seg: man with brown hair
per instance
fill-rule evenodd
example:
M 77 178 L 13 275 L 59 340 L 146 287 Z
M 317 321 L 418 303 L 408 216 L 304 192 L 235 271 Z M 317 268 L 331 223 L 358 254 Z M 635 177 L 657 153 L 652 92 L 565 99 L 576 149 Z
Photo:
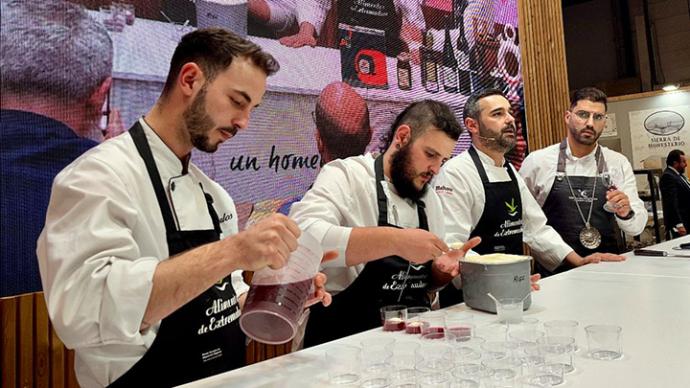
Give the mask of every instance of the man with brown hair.
M 175 50 L 163 93 L 153 108 L 126 133 L 87 152 L 56 176 L 44 229 L 38 243 L 38 258 L 50 317 L 64 344 L 76 350 L 76 372 L 81 386 L 174 386 L 245 365 L 245 338 L 237 324 L 246 287 L 239 271 L 282 267 L 297 244 L 300 229 L 283 215 L 275 215 L 238 234 L 236 209 L 229 195 L 190 161 L 192 149 L 210 152 L 248 126 L 249 116 L 265 95 L 267 77 L 279 69 L 277 61 L 258 46 L 223 29 L 206 29 L 185 35 Z

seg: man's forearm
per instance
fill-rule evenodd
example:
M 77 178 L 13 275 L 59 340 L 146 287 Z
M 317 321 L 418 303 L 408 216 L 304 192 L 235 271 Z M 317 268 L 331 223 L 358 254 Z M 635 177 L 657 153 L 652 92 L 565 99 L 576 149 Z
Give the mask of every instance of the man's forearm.
M 216 282 L 234 271 L 233 260 L 228 260 L 226 249 L 221 249 L 227 242 L 219 241 L 201 246 L 163 261 L 158 265 L 153 276 L 153 284 L 151 293 L 141 326 L 142 331 L 147 329 L 150 325 L 163 319 L 202 293 Z
M 346 265 L 351 266 L 364 263 L 381 258 L 397 254 L 396 233 L 399 229 L 391 227 L 360 227 L 352 229 L 348 242 L 346 250 Z

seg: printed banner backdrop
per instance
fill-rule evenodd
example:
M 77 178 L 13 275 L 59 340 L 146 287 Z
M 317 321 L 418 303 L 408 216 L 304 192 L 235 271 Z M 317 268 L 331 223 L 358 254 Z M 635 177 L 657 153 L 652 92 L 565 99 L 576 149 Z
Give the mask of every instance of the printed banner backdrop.
M 110 108 L 120 112 L 125 129 L 153 106 L 163 86 L 173 51 L 181 36 L 197 28 L 220 26 L 244 35 L 275 56 L 282 69 L 268 80 L 267 94 L 252 116 L 249 127 L 211 154 L 195 152 L 192 160 L 230 193 L 238 208 L 240 229 L 271 212 L 288 209 L 282 206 L 303 195 L 313 182 L 324 159 L 317 146 L 317 131 L 328 131 L 325 124 L 317 130 L 316 102 L 328 84 L 346 82 L 367 102 L 372 134 L 369 144 L 345 147 L 349 153 L 335 156 L 342 157 L 378 150 L 395 116 L 409 103 L 422 99 L 440 100 L 450 105 L 461 120 L 462 107 L 470 93 L 488 87 L 503 89 L 514 105 L 518 128 L 518 144 L 508 157 L 518 168 L 528 148 L 522 130 L 522 85 L 516 0 L 210 0 L 126 1 L 134 6 L 122 20 L 112 8 L 107 12 L 108 1 L 81 0 L 90 10 L 90 15 L 103 23 L 109 30 L 114 43 L 113 84 L 110 94 Z M 325 114 L 341 122 L 356 116 L 337 106 L 328 106 Z M 455 148 L 456 155 L 470 145 L 466 133 Z
M 672 149 L 682 149 L 686 154 L 690 153 L 690 105 L 684 105 L 671 107 L 659 108 L 629 112 L 629 116 L 632 150 L 632 162 L 633 168 L 643 168 L 647 160 L 650 165 L 659 165 L 665 168 L 666 164 L 666 157 Z M 636 176 L 638 190 L 649 191 L 649 184 L 644 176 Z
M 663 159 L 661 166 L 665 166 L 665 158 L 672 149 L 679 149 L 690 152 L 690 105 L 669 107 L 629 112 L 630 127 L 632 147 L 633 168 L 641 168 L 645 160 L 652 159 Z

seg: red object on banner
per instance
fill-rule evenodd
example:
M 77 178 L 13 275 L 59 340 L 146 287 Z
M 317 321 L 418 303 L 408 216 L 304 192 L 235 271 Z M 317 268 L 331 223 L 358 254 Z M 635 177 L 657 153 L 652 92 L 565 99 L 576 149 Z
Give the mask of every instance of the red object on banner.
M 421 6 L 427 29 L 436 29 L 441 30 L 446 28 L 448 20 L 452 17 L 453 10 L 452 5 L 452 0 L 424 0 Z

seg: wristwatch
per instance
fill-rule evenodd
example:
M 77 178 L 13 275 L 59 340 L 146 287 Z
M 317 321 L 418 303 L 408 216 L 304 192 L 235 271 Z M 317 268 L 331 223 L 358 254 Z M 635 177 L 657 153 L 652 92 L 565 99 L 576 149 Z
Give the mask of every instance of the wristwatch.
M 623 217 L 619 216 L 616 212 L 615 216 L 620 219 L 623 220 L 628 220 L 632 218 L 633 218 L 634 214 L 635 214 L 633 210 L 631 208 L 630 211 L 627 216 Z

